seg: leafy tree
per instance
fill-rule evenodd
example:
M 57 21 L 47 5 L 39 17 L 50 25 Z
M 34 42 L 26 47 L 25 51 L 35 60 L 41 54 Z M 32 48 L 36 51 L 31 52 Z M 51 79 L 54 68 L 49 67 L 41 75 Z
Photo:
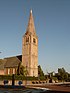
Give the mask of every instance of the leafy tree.
M 68 82 L 70 82 L 70 74 L 68 72 Z
M 38 67 L 38 73 L 39 79 L 44 80 L 45 78 L 44 72 L 43 71 L 40 65 Z
M 27 76 L 28 72 L 26 68 L 25 67 L 21 65 L 20 68 L 20 75 Z
M 19 64 L 16 75 L 20 75 L 20 69 L 21 63 L 19 63 Z
M 68 74 L 65 70 L 64 68 L 58 68 L 58 75 L 60 80 L 65 81 L 68 79 Z
M 44 76 L 43 70 L 42 69 L 40 65 L 38 67 L 38 75 L 40 76 Z

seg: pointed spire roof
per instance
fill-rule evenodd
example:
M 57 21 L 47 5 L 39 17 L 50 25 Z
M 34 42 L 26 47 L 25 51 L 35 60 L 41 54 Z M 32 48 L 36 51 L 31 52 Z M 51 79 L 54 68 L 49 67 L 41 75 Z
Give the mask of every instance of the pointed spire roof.
M 34 35 L 36 34 L 35 31 L 34 21 L 33 17 L 32 10 L 30 10 L 30 14 L 28 24 L 27 28 L 26 33 L 30 33 Z

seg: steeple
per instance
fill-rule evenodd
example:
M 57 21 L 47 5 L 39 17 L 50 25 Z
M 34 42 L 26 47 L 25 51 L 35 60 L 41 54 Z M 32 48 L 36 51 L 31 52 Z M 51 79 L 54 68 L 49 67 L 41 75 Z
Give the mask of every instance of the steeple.
M 22 65 L 26 68 L 28 72 L 27 76 L 33 76 L 38 77 L 38 38 L 35 31 L 34 21 L 32 13 L 32 9 L 30 12 L 30 14 L 28 24 L 26 31 L 26 32 L 23 37 L 22 40 Z
M 30 14 L 28 24 L 26 32 L 27 33 L 25 34 L 30 33 L 34 35 L 36 34 L 35 31 L 34 21 L 33 17 L 32 10 L 30 10 Z

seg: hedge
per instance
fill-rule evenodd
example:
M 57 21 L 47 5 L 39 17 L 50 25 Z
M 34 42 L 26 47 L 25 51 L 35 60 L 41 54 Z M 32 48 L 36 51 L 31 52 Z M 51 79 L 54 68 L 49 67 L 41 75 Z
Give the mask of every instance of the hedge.
M 38 80 L 38 78 L 36 77 L 25 77 L 22 75 L 14 75 L 14 79 L 17 80 Z M 12 75 L 0 75 L 0 80 L 12 80 Z

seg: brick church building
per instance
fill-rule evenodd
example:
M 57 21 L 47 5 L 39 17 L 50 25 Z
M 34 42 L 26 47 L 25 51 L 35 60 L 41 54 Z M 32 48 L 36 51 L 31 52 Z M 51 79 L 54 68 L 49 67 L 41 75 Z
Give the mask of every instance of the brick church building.
M 0 75 L 10 75 L 18 73 L 17 72 L 17 70 L 19 66 L 19 64 L 23 65 L 26 69 L 27 67 L 28 75 L 29 76 L 33 76 L 37 77 L 38 75 L 38 38 L 36 34 L 34 23 L 33 14 L 32 16 L 32 11 L 31 9 L 30 14 L 28 24 L 26 31 L 22 38 L 22 55 L 15 56 L 2 59 L 0 59 Z

